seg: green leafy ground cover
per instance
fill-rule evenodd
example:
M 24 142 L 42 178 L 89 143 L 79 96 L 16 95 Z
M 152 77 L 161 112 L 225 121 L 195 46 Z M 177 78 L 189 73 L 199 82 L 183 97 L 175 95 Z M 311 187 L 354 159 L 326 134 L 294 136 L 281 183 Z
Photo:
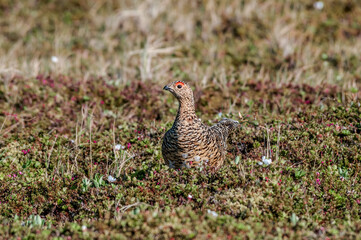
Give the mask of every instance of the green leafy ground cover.
M 359 239 L 361 232 L 361 189 L 360 180 L 361 154 L 360 59 L 361 7 L 358 1 L 324 1 L 324 9 L 315 9 L 313 1 L 228 1 L 195 2 L 169 1 L 158 3 L 147 1 L 97 1 L 46 1 L 42 2 L 20 1 L 0 1 L 0 64 L 0 234 L 1 238 L 49 239 L 108 238 L 129 239 L 255 239 L 264 238 Z M 185 80 L 193 86 L 198 116 L 210 125 L 226 116 L 242 122 L 240 129 L 231 136 L 226 163 L 219 171 L 213 173 L 206 169 L 171 170 L 163 164 L 160 147 L 163 135 L 171 126 L 177 110 L 175 98 L 162 91 L 164 84 L 175 80 Z M 273 160 L 270 165 L 260 165 L 263 155 Z M 117 180 L 108 179 L 109 174 Z

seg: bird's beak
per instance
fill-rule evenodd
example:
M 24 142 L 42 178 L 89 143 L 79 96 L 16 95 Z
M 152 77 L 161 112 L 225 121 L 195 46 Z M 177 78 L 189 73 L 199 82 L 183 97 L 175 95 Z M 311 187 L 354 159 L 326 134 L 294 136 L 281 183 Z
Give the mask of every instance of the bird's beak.
M 168 90 L 168 91 L 172 89 L 170 88 L 166 85 L 163 89 L 164 90 Z

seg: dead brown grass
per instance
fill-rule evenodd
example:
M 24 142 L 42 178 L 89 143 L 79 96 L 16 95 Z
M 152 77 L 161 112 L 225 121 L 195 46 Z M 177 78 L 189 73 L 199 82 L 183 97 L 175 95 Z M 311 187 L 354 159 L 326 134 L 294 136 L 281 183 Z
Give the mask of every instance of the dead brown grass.
M 288 83 L 306 83 L 314 85 L 325 83 L 337 84 L 346 89 L 358 89 L 361 73 L 360 57 L 361 7 L 354 1 L 341 0 L 333 1 L 324 1 L 324 8 L 320 10 L 315 9 L 312 1 L 275 0 L 261 1 L 177 1 L 173 0 L 157 1 L 66 1 L 52 1 L 48 3 L 33 1 L 22 1 L 12 2 L 3 0 L 0 4 L 1 14 L 0 27 L 0 73 L 5 74 L 20 74 L 26 76 L 35 76 L 46 73 L 52 73 L 75 76 L 82 79 L 88 79 L 92 75 L 103 76 L 121 85 L 132 80 L 153 81 L 164 83 L 175 77 L 186 78 L 205 86 L 211 82 L 223 85 L 231 79 L 240 79 L 246 82 L 251 79 L 272 80 L 279 84 Z M 51 56 L 57 56 L 58 62 L 51 62 Z

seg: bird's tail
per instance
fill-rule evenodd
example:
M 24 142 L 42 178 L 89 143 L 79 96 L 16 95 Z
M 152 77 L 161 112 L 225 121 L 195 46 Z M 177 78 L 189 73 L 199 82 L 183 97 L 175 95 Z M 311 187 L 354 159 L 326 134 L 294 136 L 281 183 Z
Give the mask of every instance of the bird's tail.
M 217 124 L 218 126 L 218 124 L 224 126 L 222 127 L 226 127 L 228 131 L 232 131 L 236 129 L 236 128 L 240 126 L 240 123 L 238 121 L 226 118 L 224 118 Z

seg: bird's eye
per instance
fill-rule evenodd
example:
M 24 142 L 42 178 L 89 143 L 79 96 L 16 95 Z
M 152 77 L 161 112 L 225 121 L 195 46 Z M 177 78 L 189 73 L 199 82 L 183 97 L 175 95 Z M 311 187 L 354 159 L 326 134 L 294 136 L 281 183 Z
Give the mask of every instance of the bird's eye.
M 180 89 L 181 88 L 185 85 L 184 84 L 183 82 L 177 82 L 176 85 L 176 87 Z

